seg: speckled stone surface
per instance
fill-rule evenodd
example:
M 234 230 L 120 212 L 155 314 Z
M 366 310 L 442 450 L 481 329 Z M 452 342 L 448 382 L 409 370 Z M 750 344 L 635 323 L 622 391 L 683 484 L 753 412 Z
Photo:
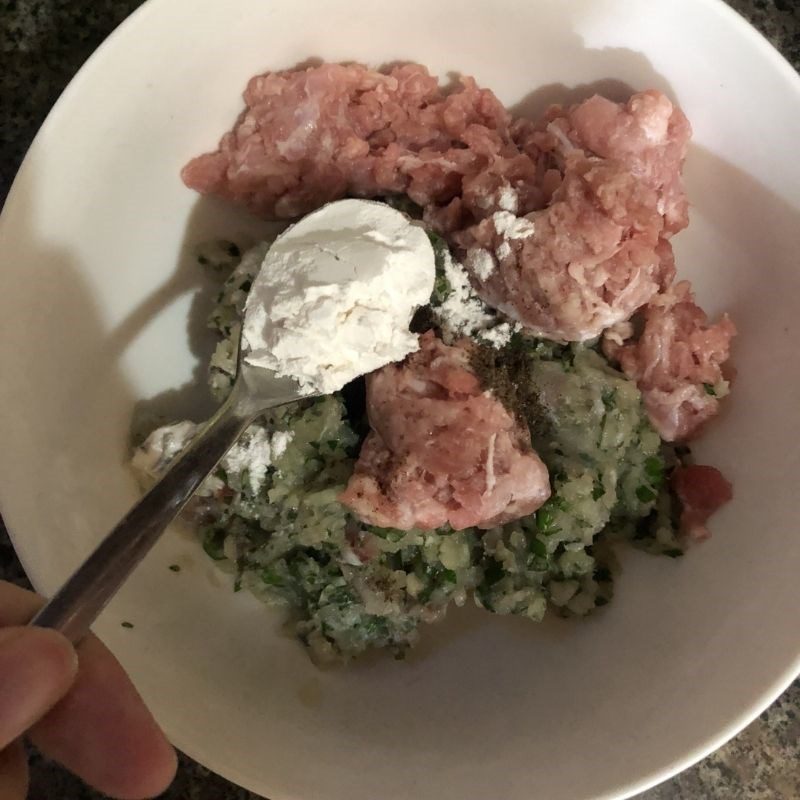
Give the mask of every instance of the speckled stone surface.
M 4 199 L 17 168 L 33 136 L 67 82 L 112 29 L 142 3 L 133 0 L 0 0 L 0 198 Z M 800 684 L 799 680 L 766 712 L 726 746 L 677 777 L 641 795 L 637 800 L 800 800 Z M 729 4 L 752 22 L 800 70 L 800 0 L 729 0 Z M 256 796 L 237 788 L 183 756 L 176 781 L 163 797 L 169 800 L 257 800 Z M 88 789 L 55 764 L 33 754 L 30 797 L 34 800 L 101 800 L 102 796 Z M 26 586 L 26 580 L 0 520 L 0 577 Z

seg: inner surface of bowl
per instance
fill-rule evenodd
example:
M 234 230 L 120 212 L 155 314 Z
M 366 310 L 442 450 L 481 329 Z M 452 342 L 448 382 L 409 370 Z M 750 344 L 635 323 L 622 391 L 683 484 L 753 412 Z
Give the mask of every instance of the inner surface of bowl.
M 213 147 L 241 109 L 240 93 L 251 74 L 315 58 L 380 63 L 417 60 L 445 79 L 452 72 L 471 74 L 522 113 L 536 113 L 553 101 L 654 86 L 680 102 L 696 130 L 685 171 L 693 223 L 675 241 L 679 273 L 693 280 L 701 303 L 713 314 L 729 310 L 739 330 L 733 356 L 739 375 L 726 410 L 697 449 L 699 460 L 719 466 L 735 485 L 735 500 L 714 519 L 713 538 L 677 562 L 626 552 L 613 604 L 587 620 L 538 624 L 463 609 L 425 631 L 422 646 L 403 664 L 375 655 L 347 669 L 320 671 L 281 626 L 282 614 L 233 589 L 188 532 L 175 525 L 108 609 L 96 628 L 119 656 L 177 746 L 227 777 L 276 800 L 322 797 L 332 800 L 489 797 L 570 800 L 629 795 L 703 755 L 761 710 L 796 674 L 800 657 L 796 616 L 800 595 L 796 510 L 783 488 L 800 466 L 795 420 L 800 398 L 800 273 L 796 268 L 800 166 L 794 155 L 800 135 L 800 82 L 783 61 L 720 2 L 689 0 L 646 4 L 620 0 L 507 0 L 466 5 L 455 0 L 390 2 L 151 0 L 95 56 L 68 90 L 31 150 L 2 218 L 0 384 L 0 502 L 20 555 L 38 589 L 51 594 L 138 495 L 126 462 L 131 417 L 143 407 L 175 419 L 209 413 L 202 382 L 209 345 L 202 322 L 212 300 L 194 263 L 193 244 L 218 237 L 252 242 L 270 227 L 214 200 L 200 199 L 182 186 L 178 170 L 190 156 Z

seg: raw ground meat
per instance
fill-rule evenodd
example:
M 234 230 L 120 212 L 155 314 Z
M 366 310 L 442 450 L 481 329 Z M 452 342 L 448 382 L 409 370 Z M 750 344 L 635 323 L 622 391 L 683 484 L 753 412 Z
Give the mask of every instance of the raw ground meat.
M 555 149 L 565 157 L 570 145 L 603 158 L 618 161 L 635 176 L 657 192 L 659 213 L 663 214 L 665 235 L 670 235 L 688 226 L 688 202 L 684 191 L 681 174 L 691 135 L 691 127 L 685 115 L 663 94 L 653 89 L 632 95 L 627 104 L 619 104 L 598 95 L 566 110 L 556 106 L 548 112 L 546 130 L 553 135 Z
M 563 177 L 548 206 L 525 217 L 534 227 L 530 237 L 510 239 L 501 235 L 492 217 L 452 236 L 470 264 L 476 251 L 484 250 L 499 262 L 485 281 L 473 273 L 479 293 L 491 305 L 505 312 L 538 336 L 564 341 L 583 341 L 597 336 L 607 327 L 628 318 L 658 291 L 661 273 L 658 249 L 663 220 L 657 209 L 657 193 L 614 161 L 589 158 L 577 153 L 567 158 Z
M 255 214 L 270 218 L 294 218 L 346 194 L 368 197 L 402 192 L 421 205 L 446 203 L 461 192 L 462 176 L 476 173 L 489 158 L 507 151 L 513 155 L 519 153 L 507 134 L 510 116 L 491 91 L 479 88 L 472 78 L 463 78 L 459 87 L 446 95 L 424 67 L 412 64 L 397 66 L 385 74 L 357 65 L 325 64 L 303 70 L 269 73 L 251 78 L 244 94 L 246 107 L 233 130 L 223 136 L 217 151 L 194 158 L 181 173 L 186 185 L 205 194 L 217 194 L 247 206 Z
M 587 340 L 600 334 L 603 329 L 624 320 L 674 278 L 674 264 L 667 238 L 688 224 L 688 205 L 680 176 L 691 132 L 687 118 L 663 94 L 652 90 L 635 94 L 624 106 L 597 95 L 568 109 L 554 105 L 539 122 L 518 119 L 511 125 L 512 138 L 535 165 L 537 194 L 528 191 L 518 204 L 536 231 L 528 240 L 503 243 L 484 215 L 469 208 L 478 223 L 451 234 L 467 264 L 475 260 L 474 250 L 485 250 L 498 264 L 488 282 L 474 276 L 484 298 L 540 336 L 561 340 Z M 481 185 L 482 173 L 469 182 Z M 493 211 L 496 205 L 483 203 L 484 210 Z M 459 216 L 463 225 L 464 207 Z
M 466 77 L 453 91 L 445 92 L 423 66 L 411 64 L 396 66 L 384 74 L 359 65 L 324 64 L 313 68 L 262 74 L 251 79 L 244 94 L 246 107 L 233 130 L 223 137 L 217 151 L 193 159 L 182 171 L 187 186 L 238 201 L 262 217 L 293 218 L 345 194 L 368 197 L 403 193 L 425 208 L 426 221 L 449 238 L 469 265 L 471 249 L 484 249 L 491 239 L 495 278 L 487 284 L 475 279 L 484 298 L 541 336 L 564 340 L 585 340 L 627 317 L 657 291 L 657 242 L 686 224 L 686 203 L 679 175 L 691 128 L 683 115 L 662 94 L 652 91 L 637 94 L 624 106 L 596 96 L 571 109 L 552 108 L 541 122 L 514 121 L 493 94 Z M 499 242 L 488 220 L 499 211 L 533 220 L 536 236 L 525 242 Z
M 708 538 L 710 534 L 706 526 L 707 519 L 722 506 L 731 500 L 733 496 L 731 485 L 715 467 L 701 465 L 690 465 L 675 468 L 671 478 L 671 484 L 682 506 L 680 521 L 681 532 L 692 540 L 698 541 Z
M 542 505 L 551 494 L 547 469 L 532 448 L 529 434 L 492 394 L 484 391 L 469 364 L 469 342 L 448 346 L 429 332 L 420 337 L 420 350 L 401 364 L 384 367 L 368 377 L 367 406 L 372 430 L 363 446 L 351 480 L 340 499 L 368 524 L 407 530 L 413 528 L 434 529 L 448 524 L 457 530 L 475 526 L 487 528 L 530 514 Z
M 564 341 L 587 340 L 606 330 L 605 350 L 642 389 L 652 421 L 667 441 L 691 437 L 718 410 L 718 399 L 703 385 L 724 387 L 719 366 L 726 360 L 734 327 L 727 317 L 711 327 L 685 283 L 670 289 L 676 271 L 669 238 L 689 222 L 681 172 L 691 132 L 686 116 L 657 90 L 635 93 L 625 105 L 597 96 L 568 108 L 553 106 L 540 121 L 512 119 L 493 93 L 466 77 L 448 92 L 421 65 L 405 64 L 381 73 L 359 65 L 324 64 L 314 68 L 262 74 L 251 79 L 244 94 L 246 107 L 233 130 L 224 136 L 217 151 L 192 160 L 183 170 L 184 182 L 202 192 L 220 194 L 265 217 L 292 218 L 346 194 L 371 197 L 402 193 L 424 207 L 425 220 L 446 237 L 464 262 L 481 297 L 538 336 Z M 644 334 L 634 342 L 628 319 L 643 306 Z
M 719 411 L 719 398 L 728 391 L 721 367 L 729 356 L 731 339 L 736 333 L 735 327 L 726 314 L 716 324 L 710 324 L 706 313 L 695 304 L 689 283 L 683 280 L 664 293 L 658 294 L 642 311 L 642 331 L 638 338 L 619 343 L 626 333 L 612 332 L 604 337 L 603 348 L 608 357 L 618 362 L 625 375 L 639 385 L 650 420 L 665 441 L 682 441 L 696 436 L 706 422 Z

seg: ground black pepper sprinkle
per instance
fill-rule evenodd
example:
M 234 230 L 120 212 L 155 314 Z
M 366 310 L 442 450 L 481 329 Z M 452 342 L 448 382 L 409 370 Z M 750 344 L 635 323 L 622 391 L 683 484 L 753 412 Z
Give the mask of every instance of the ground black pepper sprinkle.
M 517 417 L 520 422 L 528 426 L 534 439 L 545 435 L 548 427 L 547 417 L 538 399 L 538 391 L 533 378 L 539 358 L 532 346 L 525 340 L 513 339 L 508 345 L 499 349 L 484 345 L 477 345 L 472 349 L 471 365 L 484 387 L 491 390 L 500 402 Z

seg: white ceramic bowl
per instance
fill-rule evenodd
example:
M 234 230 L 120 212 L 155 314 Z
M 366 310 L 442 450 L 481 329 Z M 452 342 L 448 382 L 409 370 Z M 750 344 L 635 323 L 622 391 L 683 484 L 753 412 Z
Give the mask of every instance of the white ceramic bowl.
M 280 618 L 245 594 L 234 594 L 190 535 L 168 534 L 97 624 L 178 746 L 217 772 L 274 800 L 459 800 L 477 798 L 573 800 L 627 796 L 667 777 L 720 745 L 772 701 L 800 669 L 800 549 L 794 488 L 800 468 L 797 415 L 800 399 L 800 274 L 796 265 L 800 226 L 800 80 L 762 38 L 717 0 L 551 0 L 326 2 L 322 0 L 150 0 L 106 42 L 66 91 L 32 146 L 3 214 L 0 283 L 0 502 L 20 556 L 39 590 L 52 593 L 138 494 L 125 465 L 128 424 L 137 401 L 159 395 L 156 405 L 172 416 L 203 412 L 202 363 L 208 348 L 200 320 L 207 304 L 188 246 L 206 237 L 256 235 L 263 226 L 218 202 L 202 201 L 182 186 L 177 173 L 187 158 L 214 145 L 240 109 L 240 91 L 251 74 L 314 57 L 380 62 L 415 59 L 444 75 L 453 69 L 473 74 L 508 103 L 533 111 L 577 87 L 660 87 L 681 102 L 696 130 L 685 173 L 693 210 L 691 227 L 676 239 L 679 270 L 694 279 L 702 302 L 714 313 L 729 308 L 740 330 L 734 353 L 740 376 L 726 411 L 699 448 L 701 458 L 720 467 L 735 483 L 735 501 L 714 519 L 714 538 L 678 562 L 629 553 L 613 605 L 585 622 L 535 624 L 466 611 L 425 632 L 423 648 L 407 664 L 376 657 L 344 671 L 319 671 L 280 629 Z

